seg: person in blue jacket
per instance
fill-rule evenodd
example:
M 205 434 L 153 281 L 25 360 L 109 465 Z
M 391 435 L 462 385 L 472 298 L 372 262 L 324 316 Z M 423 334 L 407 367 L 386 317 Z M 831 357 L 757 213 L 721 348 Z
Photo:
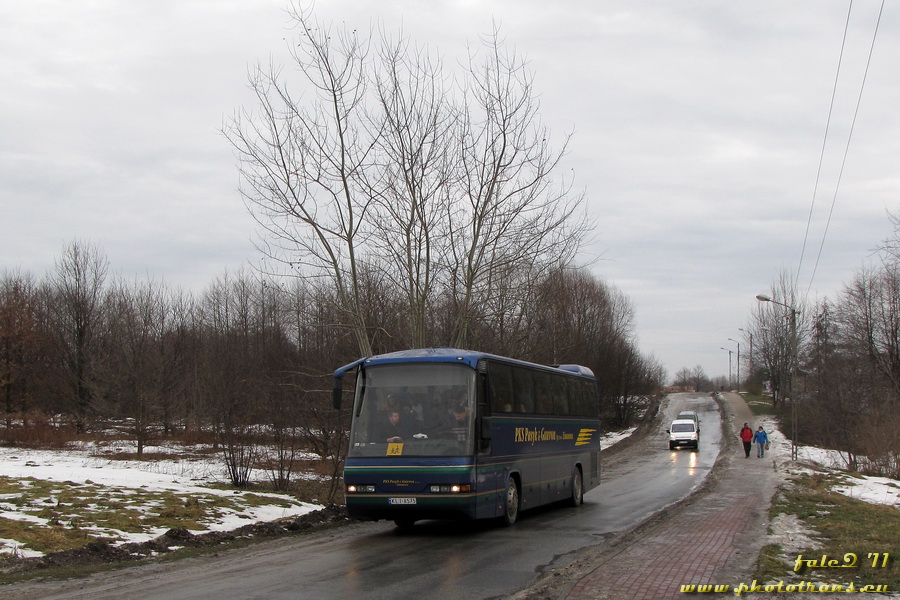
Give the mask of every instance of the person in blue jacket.
M 767 434 L 764 430 L 762 426 L 759 426 L 757 431 L 754 433 L 753 440 L 757 445 L 757 455 L 759 458 L 763 458 L 766 446 L 769 442 Z

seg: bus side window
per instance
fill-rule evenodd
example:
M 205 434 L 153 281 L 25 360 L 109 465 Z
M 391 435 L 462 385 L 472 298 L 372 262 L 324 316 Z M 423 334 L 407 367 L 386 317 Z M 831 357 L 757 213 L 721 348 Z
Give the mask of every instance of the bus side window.
M 589 414 L 587 406 L 587 399 L 584 392 L 586 387 L 581 380 L 570 379 L 568 382 L 569 400 L 569 410 L 572 415 L 584 416 Z
M 553 400 L 553 413 L 557 415 L 570 415 L 569 391 L 567 378 L 562 378 L 558 377 L 554 378 L 552 394 Z
M 600 413 L 600 401 L 597 387 L 595 383 L 585 383 L 583 393 L 585 395 L 586 403 L 586 408 L 587 412 L 585 414 L 592 417 L 598 417 Z
M 535 400 L 534 395 L 534 389 L 532 379 L 532 373 L 526 369 L 515 367 L 512 370 L 515 395 L 514 394 L 516 411 L 522 413 L 529 413 L 534 411 Z
M 488 367 L 490 402 L 492 412 L 511 412 L 513 395 L 512 375 L 510 366 L 491 362 Z
M 536 396 L 537 400 L 535 408 L 535 412 L 543 414 L 549 414 L 553 412 L 553 389 L 550 375 L 542 372 L 536 372 L 534 375 L 534 383 Z

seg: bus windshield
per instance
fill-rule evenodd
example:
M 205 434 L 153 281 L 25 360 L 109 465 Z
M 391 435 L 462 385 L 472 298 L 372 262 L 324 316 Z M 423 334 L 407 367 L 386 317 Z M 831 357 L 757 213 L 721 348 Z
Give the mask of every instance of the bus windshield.
M 381 456 L 438 456 L 467 454 L 473 451 L 473 418 L 475 382 L 475 372 L 463 364 L 431 363 L 399 363 L 371 366 L 360 370 L 354 406 L 354 415 L 349 452 L 350 457 Z

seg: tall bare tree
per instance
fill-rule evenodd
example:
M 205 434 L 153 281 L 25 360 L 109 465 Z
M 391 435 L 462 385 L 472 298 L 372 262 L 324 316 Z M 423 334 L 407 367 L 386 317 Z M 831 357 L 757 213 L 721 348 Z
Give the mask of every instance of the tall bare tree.
M 532 78 L 522 58 L 506 50 L 496 31 L 483 42 L 483 59 L 474 53 L 456 88 L 450 87 L 438 59 L 401 36 L 395 40 L 384 34 L 375 42 L 361 32 L 320 26 L 309 11 L 296 7 L 293 13 L 299 34 L 292 58 L 306 95 L 291 94 L 287 76 L 279 67 L 255 68 L 250 79 L 260 110 L 242 112 L 226 126 L 226 134 L 240 156 L 244 196 L 265 233 L 268 253 L 312 275 L 327 275 L 333 282 L 345 324 L 356 336 L 361 354 L 373 352 L 373 337 L 383 330 L 372 318 L 365 296 L 384 281 L 403 292 L 407 318 L 403 344 L 422 345 L 436 333 L 428 333 L 431 308 L 450 299 L 453 324 L 444 341 L 461 346 L 470 343 L 474 320 L 509 287 L 510 277 L 528 273 L 533 282 L 551 266 L 571 262 L 587 229 L 581 210 L 582 197 L 572 193 L 571 182 L 553 179 L 569 138 L 558 152 L 551 149 L 549 130 L 540 123 Z
M 96 245 L 75 241 L 65 247 L 61 256 L 57 259 L 51 284 L 54 296 L 52 306 L 54 326 L 58 347 L 62 357 L 63 388 L 61 392 L 75 418 L 76 428 L 84 432 L 92 412 L 97 390 L 97 366 L 102 352 L 101 343 L 105 325 L 104 300 L 108 261 L 104 253 Z
M 383 33 L 378 50 L 378 64 L 373 65 L 377 106 L 372 119 L 379 121 L 378 153 L 380 157 L 378 174 L 371 192 L 376 201 L 374 231 L 386 258 L 384 268 L 388 279 L 395 288 L 403 291 L 409 330 L 406 345 L 419 348 L 427 344 L 434 327 L 429 324 L 430 308 L 434 305 L 436 287 L 440 277 L 441 256 L 447 253 L 448 216 L 451 189 L 455 175 L 455 131 L 457 120 L 440 60 L 423 48 L 413 48 L 411 42 L 404 37 L 394 40 Z
M 589 225 L 580 213 L 582 197 L 572 193 L 571 182 L 554 180 L 553 176 L 566 150 L 568 136 L 559 151 L 552 150 L 549 130 L 540 123 L 532 76 L 523 58 L 505 48 L 497 30 L 483 40 L 483 59 L 476 53 L 471 54 L 463 85 L 458 158 L 460 200 L 450 207 L 451 285 L 457 304 L 456 322 L 451 343 L 458 346 L 468 345 L 474 305 L 488 303 L 497 291 L 492 285 L 512 266 L 528 267 L 535 275 L 556 266 L 568 264 L 579 248 Z
M 225 133 L 241 158 L 242 194 L 266 235 L 262 247 L 270 257 L 298 269 L 312 268 L 316 273 L 325 273 L 333 282 L 346 323 L 356 336 L 361 354 L 372 353 L 362 309 L 360 276 L 361 252 L 370 233 L 366 221 L 373 200 L 366 179 L 374 159 L 371 153 L 378 133 L 372 131 L 364 109 L 367 89 L 368 47 L 355 32 L 319 27 L 308 12 L 298 8 L 292 12 L 299 34 L 291 48 L 293 60 L 308 96 L 295 97 L 280 67 L 259 65 L 251 72 L 250 83 L 258 102 L 258 112 L 242 111 L 226 127 Z

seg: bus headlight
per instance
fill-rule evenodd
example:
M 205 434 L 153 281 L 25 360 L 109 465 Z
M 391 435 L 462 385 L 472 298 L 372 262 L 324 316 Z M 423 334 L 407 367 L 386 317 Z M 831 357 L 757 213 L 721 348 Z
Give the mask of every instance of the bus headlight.
M 438 484 L 429 486 L 430 493 L 460 493 L 472 491 L 472 486 L 469 484 L 446 484 L 436 485 Z
M 350 484 L 352 485 L 347 485 L 346 490 L 347 493 L 375 493 L 375 485 L 354 485 Z

